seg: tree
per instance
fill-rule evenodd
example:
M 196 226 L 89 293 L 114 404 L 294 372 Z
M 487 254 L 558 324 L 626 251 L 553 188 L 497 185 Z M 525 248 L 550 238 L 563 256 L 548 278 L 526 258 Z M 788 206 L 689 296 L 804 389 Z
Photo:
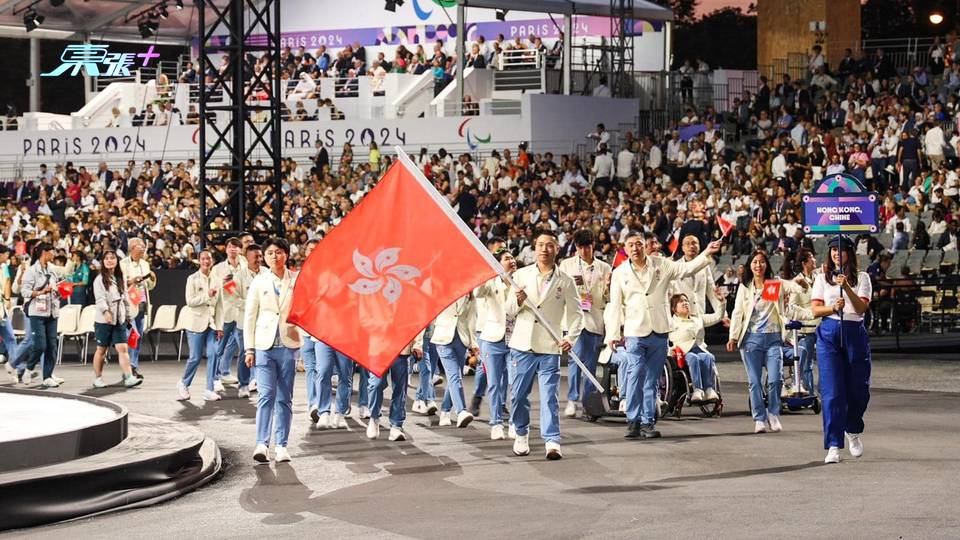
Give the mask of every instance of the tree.
M 654 3 L 668 7 L 674 12 L 674 22 L 677 27 L 682 27 L 689 26 L 695 23 L 696 19 L 696 10 L 699 0 L 654 0 Z
M 743 69 L 756 69 L 757 16 L 747 15 L 738 7 L 726 7 L 707 14 L 689 26 L 678 27 L 674 43 L 674 60 L 676 68 L 686 60 L 702 59 L 712 68 Z

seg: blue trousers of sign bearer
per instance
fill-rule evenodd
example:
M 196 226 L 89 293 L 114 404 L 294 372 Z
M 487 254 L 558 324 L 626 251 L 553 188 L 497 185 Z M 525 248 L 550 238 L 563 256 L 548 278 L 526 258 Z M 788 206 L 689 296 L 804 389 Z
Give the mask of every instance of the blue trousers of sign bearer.
M 825 317 L 818 327 L 816 351 L 820 372 L 820 390 L 823 403 L 824 449 L 844 447 L 844 432 L 856 434 L 862 433 L 864 429 L 863 417 L 869 401 L 869 391 L 871 368 L 871 352 L 866 329 L 861 321 L 841 321 Z

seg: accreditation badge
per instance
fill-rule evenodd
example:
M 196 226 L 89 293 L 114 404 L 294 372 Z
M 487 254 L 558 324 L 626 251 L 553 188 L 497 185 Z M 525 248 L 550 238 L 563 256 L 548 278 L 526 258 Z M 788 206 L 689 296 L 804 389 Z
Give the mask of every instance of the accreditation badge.
M 589 292 L 585 291 L 581 291 L 579 295 L 579 303 L 581 310 L 585 312 L 589 312 L 592 308 L 592 296 Z

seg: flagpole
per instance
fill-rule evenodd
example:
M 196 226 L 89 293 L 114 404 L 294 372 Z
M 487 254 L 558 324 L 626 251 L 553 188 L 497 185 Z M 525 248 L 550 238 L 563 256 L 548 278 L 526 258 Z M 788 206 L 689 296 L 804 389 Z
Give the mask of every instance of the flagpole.
M 448 216 L 465 238 L 481 255 L 490 267 L 494 269 L 513 289 L 520 289 L 510 275 L 456 213 L 443 195 L 439 193 L 430 181 L 425 177 L 423 173 L 412 161 L 404 150 L 400 146 L 395 146 L 398 158 L 401 162 L 438 206 Z M 546 330 L 557 344 L 563 341 L 561 335 L 546 319 L 538 307 L 526 299 L 523 304 L 531 310 L 535 317 Z M 602 394 L 605 390 L 601 384 L 572 349 L 568 353 L 571 360 L 575 362 L 590 381 Z

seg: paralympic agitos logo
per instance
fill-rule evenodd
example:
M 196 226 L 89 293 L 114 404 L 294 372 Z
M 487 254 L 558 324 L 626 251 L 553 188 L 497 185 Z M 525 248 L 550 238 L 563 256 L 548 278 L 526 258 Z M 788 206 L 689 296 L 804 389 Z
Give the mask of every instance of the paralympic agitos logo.
M 429 19 L 433 12 L 433 10 L 426 10 L 421 7 L 420 3 L 426 0 L 412 0 L 413 8 L 417 16 L 420 20 L 425 21 Z M 451 8 L 457 6 L 457 0 L 432 0 L 433 3 L 443 8 Z

